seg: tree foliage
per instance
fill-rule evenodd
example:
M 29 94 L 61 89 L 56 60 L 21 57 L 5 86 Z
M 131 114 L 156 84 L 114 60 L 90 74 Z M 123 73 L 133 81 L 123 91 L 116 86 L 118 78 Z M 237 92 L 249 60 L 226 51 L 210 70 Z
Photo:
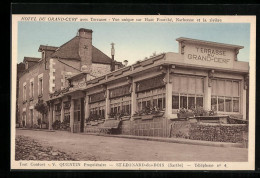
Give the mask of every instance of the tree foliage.
M 46 103 L 45 104 L 43 100 L 38 100 L 38 104 L 37 102 L 35 106 L 35 110 L 36 110 L 42 114 L 43 115 L 47 113 L 48 111 L 48 107 Z

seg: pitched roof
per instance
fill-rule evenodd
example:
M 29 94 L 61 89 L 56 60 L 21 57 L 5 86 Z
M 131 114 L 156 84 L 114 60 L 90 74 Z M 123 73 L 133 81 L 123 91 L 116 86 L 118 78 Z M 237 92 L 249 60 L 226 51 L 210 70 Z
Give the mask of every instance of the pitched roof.
M 58 47 L 50 46 L 44 45 L 40 45 L 39 50 L 38 48 L 38 52 L 40 52 L 44 50 L 49 51 L 54 51 L 58 49 Z
M 112 59 L 105 54 L 94 46 L 92 45 L 93 46 L 92 49 L 92 62 L 95 63 L 99 63 L 110 64 L 112 60 Z
M 72 39 L 61 46 L 51 55 L 51 57 L 58 58 L 67 59 L 71 59 L 80 60 L 79 51 L 79 39 L 81 39 L 77 36 L 73 38 Z
M 41 58 L 29 57 L 24 57 L 24 62 L 38 62 L 42 59 Z
M 51 55 L 51 57 L 65 59 L 69 59 L 80 60 L 79 51 L 79 42 L 80 38 L 81 37 L 77 36 L 73 38 L 72 39 L 61 46 Z M 112 59 L 105 54 L 94 46 L 92 44 L 92 62 L 95 63 L 110 64 L 112 60 Z

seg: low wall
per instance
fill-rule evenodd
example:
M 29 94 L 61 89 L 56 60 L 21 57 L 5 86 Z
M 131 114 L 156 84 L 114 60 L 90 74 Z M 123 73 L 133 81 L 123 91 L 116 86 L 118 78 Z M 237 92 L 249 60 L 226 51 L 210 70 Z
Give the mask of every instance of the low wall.
M 145 136 L 161 137 L 165 137 L 164 127 L 166 120 L 165 118 L 161 117 L 155 117 L 157 118 L 142 120 L 144 119 L 139 119 L 131 121 L 130 120 L 122 121 L 119 127 L 119 133 L 125 135 Z
M 190 133 L 189 133 L 192 122 L 184 120 L 177 120 L 175 121 L 171 121 L 167 122 L 169 123 L 169 137 L 181 138 L 185 138 L 188 139 L 190 135 Z
M 170 120 L 163 117 L 154 117 L 156 118 L 148 119 L 124 120 L 121 121 L 117 130 L 114 134 L 132 135 L 139 136 L 165 137 L 185 138 L 186 139 L 199 140 L 221 142 L 226 142 L 241 143 L 248 139 L 247 137 L 248 133 L 248 129 L 247 124 L 231 124 L 209 123 L 199 122 L 195 119 L 185 120 Z M 89 125 L 85 126 L 85 132 L 97 133 L 100 132 L 100 127 L 102 127 L 102 124 L 98 124 L 96 125 Z
M 90 125 L 85 125 L 84 130 L 84 132 L 89 133 L 100 133 L 100 129 L 98 128 L 102 127 L 103 124 L 98 124 L 94 126 Z
M 191 124 L 189 132 L 189 139 L 196 140 L 214 141 L 217 142 L 231 142 L 236 143 L 240 142 L 241 143 L 247 140 L 248 130 L 248 128 L 246 124 L 223 124 L 203 123 L 193 123 L 195 124 Z
M 149 119 L 123 120 L 120 122 L 119 127 L 114 133 L 115 134 L 131 135 L 140 136 L 144 136 L 163 137 L 167 137 L 166 130 L 167 119 L 163 117 L 154 117 L 156 118 Z M 84 129 L 84 132 L 87 132 L 96 133 L 100 132 L 100 128 L 102 127 L 102 124 L 97 124 L 99 125 L 86 125 Z

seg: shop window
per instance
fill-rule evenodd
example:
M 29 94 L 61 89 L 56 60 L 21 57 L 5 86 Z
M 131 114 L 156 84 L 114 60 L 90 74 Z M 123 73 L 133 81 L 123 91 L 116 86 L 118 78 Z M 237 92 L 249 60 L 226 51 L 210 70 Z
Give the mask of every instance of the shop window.
M 119 97 L 111 99 L 110 100 L 110 114 L 112 115 L 119 114 L 119 113 L 126 116 L 131 115 L 131 96 L 128 95 L 128 96 Z
M 90 115 L 89 120 L 94 121 L 94 120 L 98 120 L 105 119 L 105 101 L 101 101 L 99 102 L 91 103 L 90 106 Z
M 240 95 L 239 82 L 240 81 L 233 80 L 217 79 L 213 79 L 212 82 L 212 90 L 211 105 L 211 109 L 216 111 L 227 112 L 239 112 Z
M 158 108 L 160 110 L 165 110 L 165 87 L 160 87 L 162 88 L 153 89 L 137 93 L 137 99 L 138 107 L 138 111 L 140 111 L 144 110 L 148 108 L 151 109 Z
M 178 75 L 173 75 L 171 76 L 172 82 L 172 108 L 175 113 L 177 109 L 184 108 L 189 109 L 194 108 L 199 106 L 203 107 L 203 100 L 204 86 L 203 88 L 204 83 L 204 79 L 201 77 L 192 76 Z

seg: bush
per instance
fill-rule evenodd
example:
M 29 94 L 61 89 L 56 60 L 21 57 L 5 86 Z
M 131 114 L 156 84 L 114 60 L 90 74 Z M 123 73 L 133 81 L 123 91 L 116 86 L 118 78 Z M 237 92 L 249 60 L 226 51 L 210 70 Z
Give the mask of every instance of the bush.
M 52 128 L 55 130 L 56 130 L 60 129 L 61 123 L 59 120 L 54 120 L 56 121 L 52 124 Z

